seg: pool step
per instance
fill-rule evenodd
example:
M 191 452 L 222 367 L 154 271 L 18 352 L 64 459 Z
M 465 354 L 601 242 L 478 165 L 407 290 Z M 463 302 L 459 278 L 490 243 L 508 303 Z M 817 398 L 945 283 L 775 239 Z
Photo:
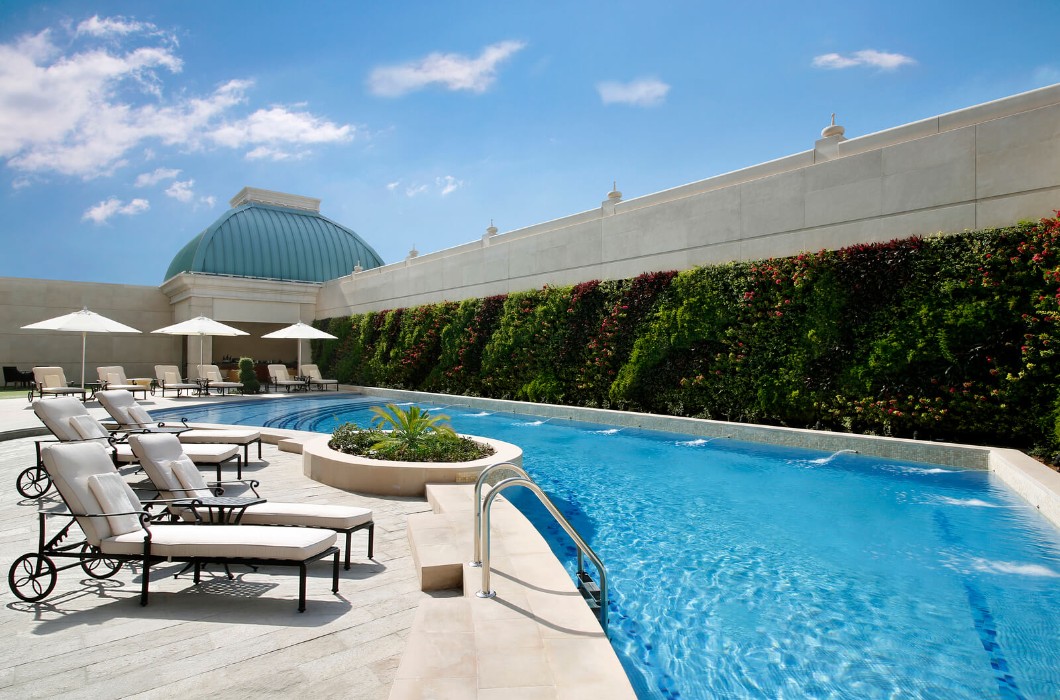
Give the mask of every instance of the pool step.
M 408 536 L 423 590 L 463 589 L 463 596 L 424 598 L 416 612 L 390 695 L 391 700 L 431 697 L 520 697 L 636 699 L 634 692 L 612 647 L 573 581 L 538 532 L 509 502 L 499 499 L 492 508 L 492 581 L 495 598 L 478 598 L 482 569 L 469 566 L 472 556 L 473 490 L 471 485 L 427 485 L 427 498 L 433 510 L 408 517 Z

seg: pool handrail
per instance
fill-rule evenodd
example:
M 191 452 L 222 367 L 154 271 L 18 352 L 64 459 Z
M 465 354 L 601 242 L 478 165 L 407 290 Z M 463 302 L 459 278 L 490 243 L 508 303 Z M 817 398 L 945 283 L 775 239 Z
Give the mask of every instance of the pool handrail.
M 474 489 L 474 502 L 473 547 L 473 559 L 468 565 L 476 568 L 481 566 L 481 542 L 482 490 L 488 476 L 493 472 L 501 468 L 507 468 L 522 477 L 532 481 L 528 473 L 520 466 L 511 462 L 499 462 L 488 466 L 481 471 L 477 478 Z
M 503 480 L 494 485 L 484 502 L 476 504 L 476 510 L 481 512 L 481 557 L 479 564 L 482 569 L 481 589 L 475 595 L 480 598 L 492 598 L 496 596 L 490 585 L 490 509 L 495 499 L 506 489 L 513 486 L 521 486 L 531 490 L 573 541 L 578 550 L 578 570 L 579 590 L 585 590 L 588 597 L 593 597 L 589 588 L 583 585 L 591 580 L 584 570 L 583 552 L 596 567 L 599 580 L 598 620 L 604 633 L 608 634 L 608 587 L 606 570 L 601 560 L 551 501 L 537 483 L 527 476 L 515 476 Z

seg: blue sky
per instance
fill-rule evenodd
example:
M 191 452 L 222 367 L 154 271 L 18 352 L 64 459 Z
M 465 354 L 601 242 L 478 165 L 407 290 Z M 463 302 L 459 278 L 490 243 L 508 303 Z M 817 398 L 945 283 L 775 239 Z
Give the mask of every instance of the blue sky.
M 230 197 L 247 185 L 321 198 L 322 214 L 360 233 L 389 263 L 401 260 L 414 245 L 422 254 L 478 239 L 492 219 L 502 232 L 596 208 L 616 180 L 626 200 L 811 148 L 834 111 L 850 138 L 1060 81 L 1060 0 L 932 2 L 563 2 L 90 2 L 3 2 L 0 6 L 0 243 L 0 276 L 158 285 L 177 250 L 226 211 Z

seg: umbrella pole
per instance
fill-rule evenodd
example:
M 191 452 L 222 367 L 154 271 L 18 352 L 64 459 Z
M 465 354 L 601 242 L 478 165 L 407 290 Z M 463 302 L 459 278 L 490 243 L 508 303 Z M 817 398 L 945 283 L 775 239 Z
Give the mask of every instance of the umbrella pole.
M 85 388 L 85 355 L 87 332 L 83 331 L 82 334 L 82 356 L 81 379 L 80 387 L 83 389 Z
M 200 334 L 200 360 L 199 365 L 200 371 L 203 364 L 204 355 L 203 354 L 203 346 L 205 334 Z M 199 378 L 202 379 L 201 375 Z

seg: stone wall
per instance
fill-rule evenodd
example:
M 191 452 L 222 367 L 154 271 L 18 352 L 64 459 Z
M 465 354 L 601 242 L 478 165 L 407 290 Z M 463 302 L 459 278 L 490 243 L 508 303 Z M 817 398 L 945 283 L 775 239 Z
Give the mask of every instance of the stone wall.
M 93 381 L 97 378 L 96 366 L 122 365 L 128 377 L 154 377 L 154 364 L 180 364 L 182 337 L 152 335 L 150 331 L 170 324 L 172 317 L 169 299 L 156 287 L 11 278 L 0 278 L 0 318 L 4 319 L 0 333 L 0 364 L 16 366 L 25 371 L 35 366 L 61 366 L 69 381 L 80 381 L 82 334 L 73 332 L 22 330 L 22 326 L 86 308 L 144 332 L 140 334 L 88 334 L 85 345 L 86 380 Z
M 593 279 L 627 278 L 641 273 L 729 261 L 760 259 L 917 235 L 1001 226 L 1051 215 L 1060 205 L 1060 84 L 857 138 L 824 137 L 809 151 L 628 201 L 610 198 L 593 210 L 362 272 L 326 283 L 318 296 L 316 318 L 323 318 L 537 288 L 546 284 L 565 285 Z

